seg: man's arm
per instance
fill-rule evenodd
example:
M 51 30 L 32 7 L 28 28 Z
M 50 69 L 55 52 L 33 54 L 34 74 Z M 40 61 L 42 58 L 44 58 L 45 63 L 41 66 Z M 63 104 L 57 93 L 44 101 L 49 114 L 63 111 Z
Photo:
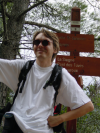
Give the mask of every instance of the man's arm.
M 0 82 L 4 83 L 6 85 L 12 90 L 15 92 L 17 88 L 18 81 L 18 77 L 21 69 L 25 63 L 25 61 L 23 60 L 14 60 L 0 59 Z
M 49 116 L 47 120 L 48 120 L 48 124 L 51 128 L 52 127 L 56 126 L 63 122 L 71 120 L 76 119 L 86 114 L 91 111 L 93 111 L 94 107 L 91 101 L 82 106 L 74 110 L 72 110 L 66 113 L 62 114 L 58 116 Z

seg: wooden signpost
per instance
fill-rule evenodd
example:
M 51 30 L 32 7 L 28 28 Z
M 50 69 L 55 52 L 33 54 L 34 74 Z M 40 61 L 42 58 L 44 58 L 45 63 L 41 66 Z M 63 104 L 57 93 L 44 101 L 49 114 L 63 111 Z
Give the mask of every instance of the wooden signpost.
M 88 35 L 74 34 L 70 34 L 60 33 L 56 33 L 59 38 L 60 50 L 61 51 L 71 51 L 86 52 L 94 52 L 94 36 L 92 35 Z
M 76 8 L 72 8 L 71 13 L 71 34 L 80 34 L 80 8 L 74 7 Z
M 81 57 L 79 56 L 79 52 L 94 52 L 94 36 L 92 35 L 86 35 L 80 34 L 80 9 L 76 7 L 73 7 L 71 13 L 71 34 L 63 33 L 56 33 L 59 38 L 60 47 L 60 51 L 70 51 L 70 56 L 66 56 L 58 55 L 56 58 L 56 63 L 65 68 L 74 76 L 78 83 L 81 87 L 83 86 L 82 77 L 78 75 L 100 76 L 100 70 L 99 72 L 100 66 L 100 58 L 86 57 Z M 67 130 L 66 128 L 67 133 L 76 133 L 76 119 L 67 122 Z M 70 111 L 70 108 L 68 107 L 67 111 Z
M 75 75 L 81 75 L 98 76 L 100 75 L 100 71 L 98 71 L 100 68 L 100 58 L 86 57 L 69 56 L 66 56 L 58 55 L 56 59 L 57 64 L 58 64 L 63 67 L 67 69 L 69 72 L 70 73 L 74 76 Z

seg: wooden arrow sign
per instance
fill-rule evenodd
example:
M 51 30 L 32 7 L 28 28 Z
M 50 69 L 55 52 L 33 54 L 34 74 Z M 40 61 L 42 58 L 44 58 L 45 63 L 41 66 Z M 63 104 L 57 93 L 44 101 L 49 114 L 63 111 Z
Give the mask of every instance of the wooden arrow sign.
M 74 35 L 76 34 L 59 33 L 56 33 L 59 39 L 60 49 L 60 51 L 71 51 L 86 52 L 94 52 L 94 35 L 90 35 L 78 34 Z
M 69 74 L 70 72 L 73 76 L 76 75 L 83 75 L 96 76 L 100 76 L 100 58 L 86 57 L 82 57 L 66 56 L 58 55 L 56 58 L 56 63 L 65 68 L 69 71 Z

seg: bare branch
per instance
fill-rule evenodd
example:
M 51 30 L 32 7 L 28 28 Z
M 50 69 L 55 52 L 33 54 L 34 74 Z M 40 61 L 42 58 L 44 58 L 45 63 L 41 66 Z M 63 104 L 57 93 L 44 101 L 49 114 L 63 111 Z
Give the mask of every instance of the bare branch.
M 39 27 L 44 27 L 48 29 L 52 30 L 56 32 L 60 32 L 61 33 L 62 32 L 63 34 L 63 32 L 59 30 L 47 25 L 34 22 L 29 21 L 25 21 L 25 24 L 34 25 L 38 26 Z
M 99 52 L 100 54 L 100 50 L 94 50 L 94 52 Z
M 56 9 L 52 7 L 47 4 L 44 4 L 45 6 L 57 12 L 58 12 L 57 9 Z
M 18 54 L 21 59 L 22 59 L 22 57 L 19 51 L 18 50 Z
M 87 0 L 91 6 L 95 7 L 99 9 L 100 9 L 99 7 L 95 6 L 88 0 Z
M 29 50 L 34 50 L 31 48 L 13 48 L 16 49 L 23 49 L 26 50 L 24 49 Z
M 100 38 L 94 38 L 94 40 L 100 41 Z
M 45 2 L 49 0 L 44 0 L 40 2 L 36 4 L 35 4 L 29 8 L 27 9 L 17 17 L 17 22 L 19 20 L 21 16 L 22 16 L 32 9 L 38 6 L 39 5 L 43 4 Z

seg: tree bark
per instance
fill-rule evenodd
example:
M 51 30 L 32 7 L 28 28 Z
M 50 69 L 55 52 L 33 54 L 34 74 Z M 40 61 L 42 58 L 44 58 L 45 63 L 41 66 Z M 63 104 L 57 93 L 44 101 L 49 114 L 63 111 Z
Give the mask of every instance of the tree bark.
M 19 15 L 27 9 L 28 9 L 29 3 L 31 1 L 27 0 L 14 0 L 13 3 L 13 5 L 10 17 L 7 22 L 7 33 L 8 34 L 4 35 L 8 37 L 4 37 L 3 42 L 1 45 L 1 53 L 0 58 L 9 59 L 15 59 L 17 54 L 16 46 L 18 49 L 19 45 L 19 44 L 23 28 L 23 24 L 25 23 L 25 15 L 21 16 L 18 21 L 16 20 Z
M 27 9 L 28 9 L 28 8 L 30 1 L 31 0 L 14 0 L 13 3 L 13 5 L 10 17 L 8 20 L 8 21 L 5 22 L 6 27 L 7 25 L 7 30 L 5 33 L 4 31 L 4 35 L 2 43 L 0 46 L 0 58 L 7 59 L 15 59 L 18 52 L 18 49 L 15 49 L 19 47 L 19 43 L 20 41 L 23 28 L 23 26 L 25 22 L 25 13 L 24 15 L 20 17 L 18 21 L 16 20 L 18 16 L 22 13 Z M 7 87 L 4 84 L 0 83 L 0 106 L 5 106 L 6 96 Z

